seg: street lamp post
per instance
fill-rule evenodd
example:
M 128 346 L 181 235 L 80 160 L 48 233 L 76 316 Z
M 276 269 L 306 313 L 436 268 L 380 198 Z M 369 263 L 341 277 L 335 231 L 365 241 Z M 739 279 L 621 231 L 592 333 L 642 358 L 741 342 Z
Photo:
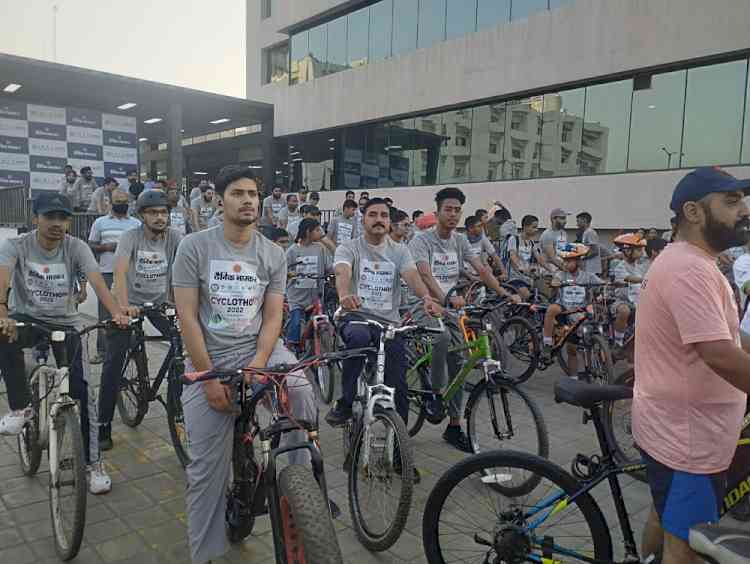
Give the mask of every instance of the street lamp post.
M 678 153 L 681 158 L 685 154 L 679 151 L 670 151 L 665 147 L 664 146 L 660 149 L 667 155 L 668 162 L 667 163 L 667 168 L 671 170 L 671 164 L 672 156 L 674 155 L 678 155 Z

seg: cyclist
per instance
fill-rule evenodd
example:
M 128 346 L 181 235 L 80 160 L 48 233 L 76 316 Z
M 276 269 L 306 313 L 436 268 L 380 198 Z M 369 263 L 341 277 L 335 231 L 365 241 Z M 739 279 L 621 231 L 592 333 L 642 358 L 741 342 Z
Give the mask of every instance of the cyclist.
M 648 263 L 641 260 L 646 246 L 646 240 L 633 233 L 626 233 L 615 238 L 614 243 L 621 251 L 623 255 L 623 260 L 618 261 L 614 269 L 614 281 L 619 287 L 615 293 L 616 300 L 612 306 L 612 310 L 616 317 L 613 324 L 616 350 L 616 357 L 620 353 L 624 343 L 625 334 L 631 321 L 631 315 L 635 312 L 639 298 L 643 279 L 648 268 Z
M 371 313 L 390 320 L 397 326 L 400 322 L 399 308 L 401 297 L 401 286 L 398 278 L 403 279 L 418 298 L 422 300 L 425 312 L 430 315 L 439 315 L 443 309 L 429 294 L 420 277 L 408 248 L 393 241 L 388 235 L 390 224 L 390 210 L 382 198 L 372 198 L 364 204 L 364 235 L 337 247 L 334 263 L 337 290 L 342 308 L 348 311 L 360 311 L 364 314 Z M 385 384 L 396 389 L 396 409 L 405 423 L 408 419 L 408 401 L 405 375 L 408 368 L 405 347 L 402 337 L 386 342 Z M 343 425 L 351 417 L 357 377 L 361 373 L 364 363 L 364 359 L 348 359 L 343 362 L 342 396 L 326 416 L 326 421 L 333 426 Z M 369 327 L 344 323 L 339 330 L 347 349 L 366 347 L 379 338 Z
M 37 229 L 16 238 L 5 240 L 0 247 L 0 296 L 7 297 L 9 288 L 13 289 L 10 309 L 5 298 L 0 305 L 0 334 L 7 339 L 0 343 L 0 369 L 5 380 L 11 412 L 0 420 L 0 434 L 15 435 L 21 432 L 25 423 L 31 415 L 29 391 L 25 374 L 23 349 L 33 347 L 40 336 L 32 329 L 26 328 L 17 331 L 16 321 L 36 323 L 52 329 L 70 330 L 80 327 L 82 321 L 78 312 L 75 288 L 78 273 L 82 272 L 117 324 L 125 327 L 129 322 L 121 307 L 117 305 L 109 291 L 90 248 L 84 242 L 65 234 L 73 212 L 70 200 L 65 196 L 51 192 L 42 192 L 34 199 L 33 212 Z M 111 490 L 111 481 L 102 464 L 98 442 L 97 418 L 94 394 L 90 393 L 88 381 L 89 369 L 86 340 L 69 337 L 65 343 L 70 364 L 70 393 L 80 404 L 80 417 L 90 491 L 95 494 L 105 493 Z M 53 346 L 53 351 L 59 360 L 62 349 Z
M 546 311 L 543 330 L 543 351 L 544 359 L 549 362 L 551 357 L 554 329 L 559 316 L 564 316 L 566 322 L 570 323 L 574 322 L 574 316 L 583 314 L 567 314 L 568 311 L 584 307 L 590 303 L 589 293 L 584 285 L 602 283 L 601 279 L 597 276 L 581 269 L 583 258 L 588 255 L 589 250 L 585 245 L 576 243 L 566 243 L 558 248 L 557 255 L 562 261 L 563 270 L 557 272 L 550 285 L 556 294 Z M 571 375 L 577 374 L 578 365 L 575 345 L 569 341 L 567 349 L 569 370 Z
M 534 238 L 538 230 L 538 217 L 531 215 L 527 215 L 522 218 L 521 225 L 521 233 L 516 236 L 510 236 L 507 241 L 509 284 L 517 289 L 518 294 L 526 301 L 530 296 L 535 282 L 531 276 L 537 265 L 547 269 L 547 261 L 538 243 Z
M 214 200 L 215 191 L 208 183 L 200 185 L 201 195 L 190 202 L 192 217 L 192 225 L 193 231 L 200 231 L 208 228 L 209 221 L 216 211 L 216 206 Z
M 475 216 L 470 216 L 465 221 L 465 234 L 474 255 L 479 257 L 482 263 L 492 269 L 494 267 L 500 280 L 508 280 L 508 273 L 502 261 L 495 248 L 484 233 L 480 219 Z M 478 273 L 474 270 L 469 261 L 465 259 L 464 264 L 464 271 L 470 279 L 478 279 Z
M 431 296 L 440 303 L 444 303 L 448 292 L 457 285 L 464 271 L 464 264 L 468 263 L 478 274 L 481 281 L 500 296 L 507 296 L 518 302 L 518 297 L 507 292 L 471 248 L 467 239 L 455 231 L 462 214 L 462 208 L 466 197 L 460 189 L 453 187 L 440 189 L 435 198 L 437 208 L 436 215 L 437 223 L 434 228 L 418 233 L 409 245 L 420 275 Z M 463 335 L 452 315 L 445 320 L 446 331 L 434 340 L 430 370 L 430 380 L 433 386 L 441 389 L 448 384 L 450 375 L 459 373 L 463 359 L 461 353 L 449 353 L 450 347 L 463 345 Z M 444 440 L 462 451 L 472 452 L 468 438 L 460 427 L 461 391 L 453 397 L 448 407 L 450 421 L 443 435 Z M 455 310 L 465 306 L 463 297 L 456 295 L 451 297 L 450 304 Z M 418 309 L 414 314 L 415 321 L 424 324 L 431 323 Z
M 287 268 L 292 272 L 301 275 L 323 276 L 332 269 L 332 258 L 321 242 L 323 235 L 320 223 L 313 219 L 303 219 L 299 226 L 297 242 L 286 251 Z M 300 277 L 292 280 L 287 289 L 287 299 L 289 306 L 289 312 L 285 334 L 287 344 L 296 347 L 301 343 L 301 326 L 306 314 L 306 310 L 323 291 L 323 280 Z
M 689 548 L 688 531 L 695 524 L 718 521 L 726 486 L 727 472 L 735 453 L 750 390 L 750 337 L 740 331 L 736 304 L 727 280 L 716 267 L 716 257 L 726 249 L 747 243 L 750 236 L 750 211 L 743 198 L 750 192 L 750 180 L 738 180 L 717 167 L 703 167 L 690 172 L 675 186 L 670 207 L 678 219 L 679 241 L 669 244 L 649 271 L 641 291 L 639 312 L 636 321 L 635 368 L 636 375 L 632 406 L 632 436 L 642 452 L 654 504 L 644 529 L 643 555 L 654 554 L 663 546 L 663 564 L 698 564 L 704 561 Z
M 392 240 L 397 243 L 408 243 L 409 238 L 410 224 L 409 217 L 407 213 L 401 210 L 391 207 L 391 226 L 389 235 Z
M 322 242 L 333 252 L 335 252 L 336 247 L 356 238 L 360 235 L 359 230 L 359 224 L 356 220 L 355 215 L 357 211 L 357 203 L 353 200 L 346 200 L 342 207 L 342 215 L 334 217 L 330 222 L 326 235 Z
M 545 257 L 550 265 L 554 268 L 565 271 L 562 257 L 560 255 L 560 251 L 566 246 L 567 240 L 567 234 L 565 230 L 566 221 L 569 214 L 560 208 L 554 208 L 550 214 L 550 227 L 543 232 L 540 239 L 540 244 Z
M 287 231 L 291 239 L 296 240 L 298 226 L 302 219 L 303 219 L 299 209 L 299 204 L 298 195 L 289 193 L 286 197 L 286 206 L 279 212 L 278 219 L 278 226 Z
M 282 196 L 282 190 L 281 186 L 274 186 L 271 195 L 267 196 L 263 201 L 263 214 L 262 223 L 263 225 L 274 226 L 278 225 L 280 212 L 286 205 Z
M 589 248 L 589 253 L 583 260 L 583 270 L 596 275 L 602 274 L 602 262 L 599 244 L 599 237 L 595 229 L 591 228 L 592 221 L 592 217 L 590 213 L 583 211 L 576 216 L 577 226 L 577 237 L 576 241 L 585 245 Z
M 177 247 L 182 238 L 180 232 L 168 226 L 169 212 L 167 195 L 159 190 L 143 191 L 136 201 L 136 210 L 144 223 L 122 234 L 114 256 L 114 292 L 117 300 L 131 317 L 136 317 L 140 314 L 139 308 L 147 303 L 158 305 L 170 301 L 170 277 Z M 99 397 L 99 439 L 102 450 L 112 449 L 111 425 L 125 359 L 131 344 L 131 331 L 112 331 L 108 337 L 106 361 L 103 367 Z M 148 319 L 162 335 L 168 335 L 171 325 L 167 319 L 157 314 L 149 314 Z
M 173 270 L 173 284 L 184 342 L 190 357 L 185 370 L 236 369 L 248 366 L 261 367 L 297 361 L 280 340 L 287 269 L 283 250 L 255 230 L 260 214 L 259 192 L 252 169 L 232 164 L 221 170 L 216 180 L 216 192 L 224 207 L 224 225 L 187 236 L 179 246 Z M 182 400 L 191 458 L 186 470 L 188 482 L 187 496 L 188 536 L 193 563 L 202 563 L 221 556 L 229 549 L 225 528 L 226 493 L 230 478 L 234 421 L 234 405 L 230 389 L 214 380 L 183 389 Z M 317 411 L 313 388 L 303 375 L 290 375 L 287 379 L 291 415 L 298 419 L 316 421 Z M 282 445 L 288 441 L 305 441 L 308 435 L 300 430 L 282 436 Z M 306 452 L 294 451 L 290 457 L 293 462 L 305 462 Z

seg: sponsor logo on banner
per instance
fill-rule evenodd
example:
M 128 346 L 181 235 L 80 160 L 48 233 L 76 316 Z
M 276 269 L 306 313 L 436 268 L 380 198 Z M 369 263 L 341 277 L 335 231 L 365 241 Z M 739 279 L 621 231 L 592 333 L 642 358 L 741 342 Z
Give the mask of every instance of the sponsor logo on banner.
M 103 136 L 101 129 L 95 129 L 84 127 L 73 126 L 69 125 L 67 128 L 67 141 L 75 143 L 81 143 L 95 145 L 102 145 Z
M 133 133 L 120 132 L 106 131 L 105 129 L 103 137 L 103 144 L 115 147 L 137 149 L 137 136 Z
M 29 172 L 13 171 L 3 170 L 0 165 L 0 187 L 29 186 Z
M 65 158 L 49 157 L 36 156 L 32 155 L 30 158 L 30 171 L 32 172 L 53 173 L 62 174 L 67 161 Z M 60 181 L 62 177 L 58 177 L 58 181 Z
M 67 108 L 67 125 L 101 129 L 102 121 L 101 113 L 96 111 L 71 108 Z
M 104 171 L 104 166 L 102 161 L 98 161 L 79 159 L 74 159 L 72 158 L 67 160 L 67 163 L 74 167 L 75 171 L 80 171 L 80 169 L 86 166 L 91 166 L 93 175 L 96 178 L 102 178 L 105 176 Z
M 0 153 L 7 153 L 28 154 L 29 144 L 27 139 L 15 137 L 4 136 L 0 135 Z
M 98 161 L 101 161 L 103 157 L 102 152 L 102 147 L 100 146 L 67 142 L 68 152 L 68 158 Z
M 28 137 L 28 122 L 14 119 L 8 119 L 0 117 L 0 135 L 14 137 L 20 137 L 24 138 Z
M 24 154 L 0 153 L 0 170 L 13 171 L 29 171 L 29 165 L 30 159 L 28 155 Z
M 130 170 L 135 167 L 129 165 L 116 163 L 104 162 L 104 176 L 109 176 L 115 178 L 126 178 Z M 125 182 L 126 186 L 129 183 Z
M 102 114 L 102 129 L 112 131 L 131 133 L 136 134 L 136 118 L 132 117 L 109 114 Z
M 28 107 L 28 120 L 31 122 L 41 122 L 51 124 L 66 125 L 66 112 L 64 108 L 44 106 L 29 104 Z
M 108 146 L 104 146 L 103 151 L 103 160 L 107 162 L 122 163 L 135 165 L 137 163 L 138 155 L 136 149 L 124 149 Z
M 39 156 L 67 158 L 67 145 L 65 141 L 48 140 L 42 139 L 32 138 L 28 140 L 29 154 Z
M 22 120 L 27 120 L 27 107 L 25 103 L 4 99 L 0 99 L 0 118 L 6 118 Z
M 36 122 L 29 122 L 28 127 L 29 129 L 28 136 L 42 139 L 66 141 L 66 128 L 64 125 L 60 125 Z
M 32 172 L 30 175 L 30 185 L 33 190 L 59 190 L 61 183 L 61 176 L 58 174 L 50 173 Z

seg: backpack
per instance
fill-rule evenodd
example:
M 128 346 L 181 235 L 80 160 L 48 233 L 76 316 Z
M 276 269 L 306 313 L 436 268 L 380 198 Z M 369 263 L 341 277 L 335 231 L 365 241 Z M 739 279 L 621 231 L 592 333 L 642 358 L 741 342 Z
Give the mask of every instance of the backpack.
M 501 261 L 507 272 L 510 273 L 513 268 L 510 258 L 509 245 L 510 240 L 514 238 L 516 242 L 516 248 L 520 248 L 520 236 L 512 233 L 506 236 L 504 240 L 500 242 L 498 251 Z M 537 242 L 531 241 L 532 250 L 530 263 L 534 264 L 536 261 Z

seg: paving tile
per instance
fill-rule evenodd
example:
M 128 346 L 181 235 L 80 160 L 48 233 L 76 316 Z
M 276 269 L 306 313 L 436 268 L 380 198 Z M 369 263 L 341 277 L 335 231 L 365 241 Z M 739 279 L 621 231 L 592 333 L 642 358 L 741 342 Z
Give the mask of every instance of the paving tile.
M 94 545 L 100 544 L 106 541 L 120 537 L 132 532 L 132 529 L 122 520 L 118 518 L 114 518 L 91 524 L 87 523 L 84 534 L 84 538 L 89 544 Z
M 37 561 L 37 557 L 28 545 L 23 544 L 10 548 L 3 548 L 1 555 L 4 562 L 15 564 L 29 564 Z
M 137 533 L 133 532 L 120 537 L 94 545 L 95 550 L 100 556 L 104 562 L 113 562 L 131 558 L 137 555 L 148 552 L 148 548 L 142 538 Z
M 138 529 L 139 535 L 144 538 L 150 549 L 157 550 L 161 547 L 168 546 L 182 542 L 187 542 L 187 530 L 185 525 L 176 519 L 162 524 L 144 528 Z
M 23 537 L 18 529 L 14 528 L 11 528 L 0 531 L 0 550 L 8 548 L 22 544 L 24 541 Z

